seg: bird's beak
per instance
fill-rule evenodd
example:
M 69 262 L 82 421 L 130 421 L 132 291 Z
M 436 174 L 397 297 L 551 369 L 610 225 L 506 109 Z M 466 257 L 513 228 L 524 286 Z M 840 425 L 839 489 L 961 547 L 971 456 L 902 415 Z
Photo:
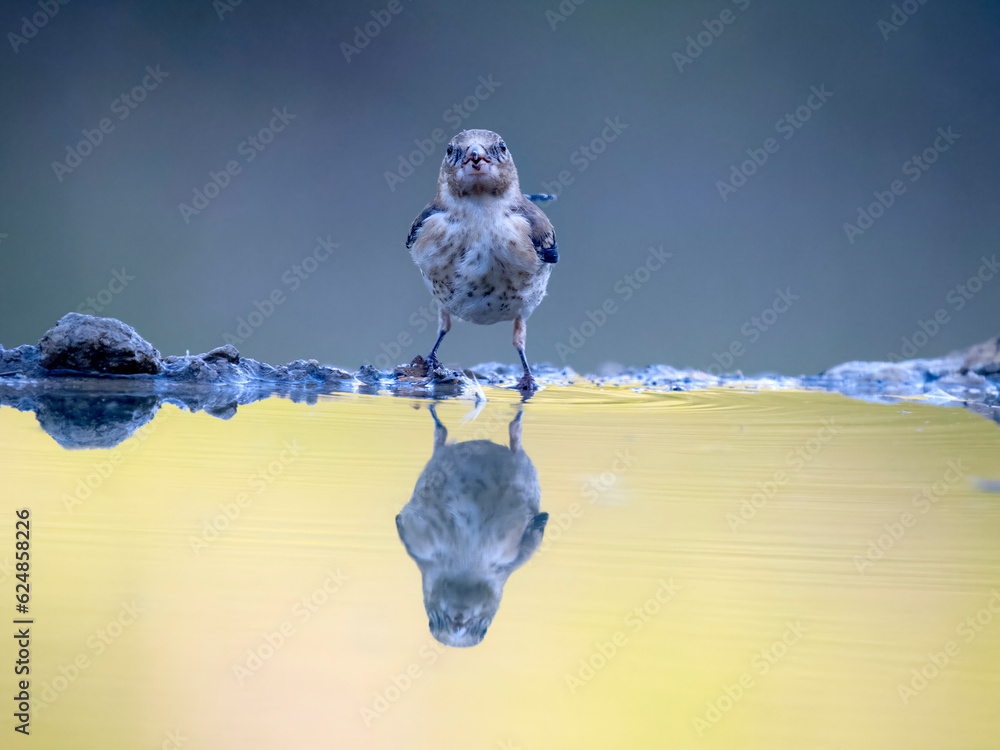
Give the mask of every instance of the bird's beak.
M 475 144 L 469 149 L 467 157 L 463 162 L 463 166 L 471 163 L 473 170 L 477 171 L 481 168 L 483 163 L 492 163 L 490 159 L 486 156 L 487 151 L 480 144 Z

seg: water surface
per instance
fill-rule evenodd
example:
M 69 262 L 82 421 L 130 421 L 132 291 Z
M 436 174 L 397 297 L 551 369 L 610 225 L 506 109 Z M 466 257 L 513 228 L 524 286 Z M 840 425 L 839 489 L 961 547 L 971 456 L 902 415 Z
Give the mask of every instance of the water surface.
M 436 428 L 427 402 L 376 396 L 329 396 L 309 406 L 275 398 L 243 407 L 228 421 L 166 405 L 128 440 L 111 450 L 65 450 L 44 432 L 32 414 L 0 409 L 4 599 L 13 601 L 14 508 L 31 508 L 32 745 L 39 748 L 349 748 L 887 748 L 990 748 L 1000 734 L 1000 499 L 976 482 L 1000 479 L 1000 432 L 995 424 L 967 411 L 910 403 L 881 406 L 830 394 L 723 390 L 655 394 L 582 387 L 548 388 L 521 407 L 516 394 L 493 388 L 478 415 L 469 401 L 440 402 L 435 409 L 451 441 L 487 440 L 509 447 L 511 422 L 522 408 L 521 446 L 537 472 L 541 509 L 550 515 L 539 549 L 509 577 L 498 612 L 479 646 L 448 648 L 431 637 L 418 569 L 400 540 L 395 521 L 432 456 Z M 0 656 L 8 666 L 17 656 L 6 638 Z

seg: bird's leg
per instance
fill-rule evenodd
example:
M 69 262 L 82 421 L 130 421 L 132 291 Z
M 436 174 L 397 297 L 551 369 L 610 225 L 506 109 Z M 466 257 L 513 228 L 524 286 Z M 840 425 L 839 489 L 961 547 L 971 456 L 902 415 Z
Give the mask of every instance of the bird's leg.
M 451 322 L 449 313 L 439 306 L 438 311 L 438 338 L 426 361 L 429 374 L 440 365 L 436 356 L 436 352 L 441 342 L 446 334 L 450 330 Z
M 426 360 L 428 370 L 428 374 L 440 365 L 439 361 L 436 356 L 436 352 L 447 331 L 445 330 L 439 330 L 439 334 L 435 344 Z
M 522 420 L 523 412 L 519 409 L 516 417 L 509 423 L 509 447 L 510 451 L 515 453 L 521 450 L 522 434 Z
M 526 333 L 526 325 L 524 320 L 520 316 L 514 320 L 514 326 L 513 343 L 519 354 L 523 368 L 523 374 L 516 387 L 522 391 L 536 391 L 538 387 L 532 375 L 525 355 Z

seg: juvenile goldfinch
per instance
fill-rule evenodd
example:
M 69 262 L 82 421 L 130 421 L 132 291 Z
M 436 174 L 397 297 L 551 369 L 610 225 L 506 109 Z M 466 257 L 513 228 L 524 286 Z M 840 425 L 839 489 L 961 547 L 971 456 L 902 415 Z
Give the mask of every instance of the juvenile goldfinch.
M 496 133 L 486 130 L 462 130 L 449 142 L 439 173 L 437 194 L 414 221 L 405 243 L 427 286 L 439 304 L 438 338 L 427 360 L 430 369 L 439 365 L 435 352 L 450 329 L 452 317 L 483 325 L 514 320 L 513 341 L 524 369 L 517 388 L 528 391 L 537 389 L 525 355 L 526 321 L 545 296 L 552 263 L 559 261 L 555 233 L 547 216 L 520 192 L 517 171 L 505 141 Z

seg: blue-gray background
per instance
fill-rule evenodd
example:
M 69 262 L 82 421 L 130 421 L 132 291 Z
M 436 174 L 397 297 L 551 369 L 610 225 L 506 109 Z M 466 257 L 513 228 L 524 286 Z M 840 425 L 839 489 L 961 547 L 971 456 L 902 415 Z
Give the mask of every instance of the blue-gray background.
M 730 369 L 814 372 L 848 358 L 886 358 L 915 335 L 919 355 L 935 355 L 997 334 L 1000 278 L 986 280 L 960 307 L 957 289 L 999 250 L 1000 8 L 995 2 L 907 1 L 911 16 L 887 2 L 722 0 L 694 2 L 402 2 L 395 15 L 385 1 L 215 4 L 210 0 L 158 3 L 72 1 L 61 5 L 16 0 L 2 4 L 0 54 L 0 344 L 32 343 L 67 310 L 96 311 L 128 321 L 167 355 L 216 347 L 276 288 L 284 301 L 238 345 L 244 354 L 275 363 L 305 356 L 340 365 L 406 360 L 429 349 L 434 333 L 421 322 L 429 297 L 403 246 L 411 221 L 433 195 L 443 144 L 400 182 L 386 178 L 440 127 L 448 137 L 462 127 L 494 129 L 511 145 L 525 191 L 540 191 L 568 173 L 558 201 L 543 205 L 556 226 L 561 254 L 546 299 L 529 323 L 528 356 L 591 371 L 607 361 L 708 367 L 722 360 Z M 515 361 L 509 324 L 486 328 L 458 325 L 442 347 L 446 362 Z M 843 227 L 898 178 L 907 188 L 862 236 L 849 243 Z M 232 159 L 241 172 L 188 223 L 178 208 Z M 772 136 L 779 149 L 724 201 L 717 183 Z M 107 116 L 115 128 L 61 181 L 52 166 Z M 949 127 L 960 136 L 914 183 L 903 165 Z M 775 123 L 807 102 L 813 86 L 833 93 L 787 141 Z M 273 108 L 295 117 L 250 163 L 240 144 L 271 122 Z M 340 244 L 334 255 L 294 286 L 288 273 L 313 252 L 319 235 Z M 169 74 L 122 120 L 119 96 L 142 83 L 147 65 Z M 625 300 L 623 282 L 660 245 L 671 257 Z M 751 321 L 772 306 L 779 288 L 799 297 L 763 331 Z M 344 50 L 373 14 L 389 22 L 347 61 Z M 610 298 L 617 311 L 595 327 L 586 315 Z M 690 37 L 722 31 L 685 64 Z M 28 40 L 23 26 L 33 17 L 47 22 Z M 938 326 L 920 325 L 943 309 L 948 322 Z M 610 142 L 607 118 L 627 126 Z M 736 343 L 737 357 L 716 357 Z M 593 160 L 582 153 L 597 138 Z

